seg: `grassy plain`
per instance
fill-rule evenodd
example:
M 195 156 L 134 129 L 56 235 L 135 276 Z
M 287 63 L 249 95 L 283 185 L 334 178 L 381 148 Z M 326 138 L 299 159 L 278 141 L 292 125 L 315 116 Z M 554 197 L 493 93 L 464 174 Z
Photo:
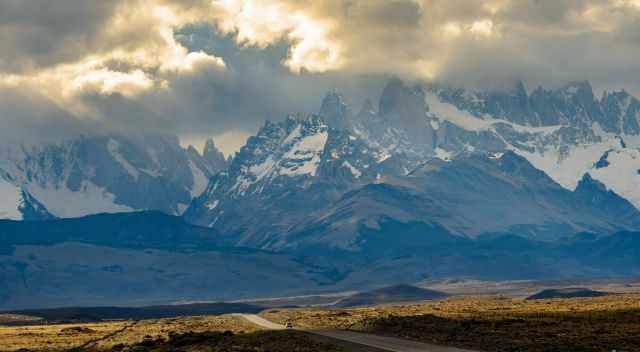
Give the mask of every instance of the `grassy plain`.
M 603 297 L 526 301 L 521 298 L 511 298 L 496 296 L 459 296 L 440 301 L 413 304 L 380 306 L 348 309 L 303 309 L 271 310 L 261 314 L 266 318 L 277 322 L 292 321 L 298 327 L 312 329 L 345 329 L 399 337 L 431 343 L 490 351 L 529 351 L 533 352 L 552 351 L 640 351 L 640 294 L 616 294 Z
M 298 329 L 342 329 L 394 336 L 431 343 L 488 351 L 518 351 L 531 352 L 554 351 L 640 351 L 640 293 L 624 293 L 601 297 L 526 301 L 522 298 L 491 295 L 471 296 L 455 296 L 444 300 L 346 309 L 331 309 L 323 308 L 273 309 L 260 313 L 263 317 L 276 322 L 292 321 Z M 263 331 L 241 318 L 230 315 L 221 315 L 133 321 L 116 321 L 96 323 L 46 325 L 33 322 L 29 325 L 0 327 L 0 351 L 16 351 L 23 349 L 34 351 L 64 351 L 83 346 L 85 351 L 130 351 L 134 352 L 203 351 L 217 352 L 226 351 L 300 351 L 354 351 L 334 341 L 323 341 L 303 333 L 287 331 Z
M 168 338 L 170 333 L 205 332 L 219 332 L 230 331 L 236 333 L 244 332 L 248 333 L 256 331 L 257 327 L 238 317 L 227 315 L 211 316 L 187 317 L 134 321 L 118 321 L 95 323 L 10 326 L 0 327 L 0 351 L 16 351 L 20 349 L 27 349 L 35 351 L 63 351 L 85 345 L 91 349 L 108 350 L 115 346 L 122 344 L 132 345 L 149 339 Z

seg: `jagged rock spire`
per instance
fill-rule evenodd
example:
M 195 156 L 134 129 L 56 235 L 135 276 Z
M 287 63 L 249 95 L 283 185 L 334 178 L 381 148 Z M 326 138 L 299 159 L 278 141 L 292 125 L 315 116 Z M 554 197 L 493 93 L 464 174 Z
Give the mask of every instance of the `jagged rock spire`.
M 339 129 L 347 129 L 349 125 L 348 107 L 344 101 L 343 96 L 335 91 L 332 91 L 327 93 L 322 102 L 319 114 L 323 117 L 329 126 Z
M 209 163 L 213 170 L 221 170 L 226 168 L 227 162 L 222 152 L 218 150 L 212 138 L 208 138 L 206 142 L 203 152 L 203 158 Z

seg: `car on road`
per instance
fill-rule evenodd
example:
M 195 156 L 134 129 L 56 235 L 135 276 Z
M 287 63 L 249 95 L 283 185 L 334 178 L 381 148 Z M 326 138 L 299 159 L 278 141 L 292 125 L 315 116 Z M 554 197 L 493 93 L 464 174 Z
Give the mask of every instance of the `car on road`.
M 285 326 L 287 330 L 288 329 L 293 329 L 294 327 L 292 322 L 290 321 L 288 321 Z

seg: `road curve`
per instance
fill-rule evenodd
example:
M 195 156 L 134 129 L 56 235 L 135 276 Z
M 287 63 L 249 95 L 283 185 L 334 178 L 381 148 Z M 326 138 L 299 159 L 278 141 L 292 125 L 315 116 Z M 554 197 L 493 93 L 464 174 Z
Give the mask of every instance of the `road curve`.
M 233 314 L 234 316 L 238 316 L 243 318 L 254 324 L 266 329 L 273 330 L 284 330 L 286 326 L 279 324 L 275 323 L 265 319 L 257 315 L 251 314 Z
M 394 352 L 479 352 L 470 350 L 427 344 L 413 341 L 390 337 L 348 331 L 334 330 L 302 330 L 306 332 L 331 338 Z M 285 326 L 271 322 L 257 315 L 245 314 L 236 314 L 239 316 L 258 326 L 272 330 L 284 330 Z

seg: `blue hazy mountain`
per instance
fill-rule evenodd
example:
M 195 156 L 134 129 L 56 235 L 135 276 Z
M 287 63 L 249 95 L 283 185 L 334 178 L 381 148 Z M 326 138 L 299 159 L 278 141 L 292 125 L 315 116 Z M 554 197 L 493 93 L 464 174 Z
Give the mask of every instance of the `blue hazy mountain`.
M 75 219 L 30 222 L 5 220 L 0 223 L 0 309 L 9 310 L 73 305 L 78 306 L 114 305 L 119 306 L 162 304 L 178 301 L 212 301 L 250 297 L 266 297 L 373 287 L 400 282 L 413 282 L 425 279 L 459 278 L 502 279 L 556 279 L 638 275 L 640 271 L 640 233 L 622 232 L 606 236 L 582 234 L 554 242 L 532 240 L 512 234 L 489 234 L 473 239 L 453 235 L 443 228 L 419 222 L 402 222 L 383 218 L 376 228 L 363 227 L 359 251 L 314 246 L 277 252 L 241 247 L 227 247 L 215 231 L 192 225 L 177 217 L 154 212 L 124 214 L 104 214 Z

